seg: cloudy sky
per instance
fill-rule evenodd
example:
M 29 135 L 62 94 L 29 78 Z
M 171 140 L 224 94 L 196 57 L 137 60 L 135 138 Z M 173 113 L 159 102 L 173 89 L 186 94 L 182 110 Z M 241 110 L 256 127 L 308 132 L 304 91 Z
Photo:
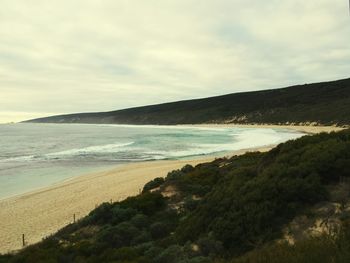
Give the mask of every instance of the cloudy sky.
M 16 121 L 34 117 L 65 113 L 114 110 L 128 107 L 186 99 L 204 97 L 234 92 L 275 88 L 284 86 L 350 77 L 350 18 L 347 0 L 199 0 L 4 0 L 0 0 L 0 122 Z

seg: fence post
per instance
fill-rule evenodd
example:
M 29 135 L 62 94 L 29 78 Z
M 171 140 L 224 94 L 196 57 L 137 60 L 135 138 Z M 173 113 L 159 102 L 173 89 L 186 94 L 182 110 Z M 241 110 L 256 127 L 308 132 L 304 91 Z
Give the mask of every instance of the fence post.
M 25 236 L 26 235 L 22 234 L 22 242 L 23 248 L 25 245 Z
M 76 219 L 76 217 L 74 213 L 73 215 L 73 223 L 75 223 Z

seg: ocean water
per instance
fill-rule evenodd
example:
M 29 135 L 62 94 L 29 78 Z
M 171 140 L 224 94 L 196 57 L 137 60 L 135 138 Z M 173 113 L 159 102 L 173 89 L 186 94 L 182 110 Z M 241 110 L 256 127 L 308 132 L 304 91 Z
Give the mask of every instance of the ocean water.
M 103 170 L 123 164 L 132 162 L 173 159 L 193 158 L 204 155 L 217 155 L 236 150 L 269 145 L 300 137 L 304 134 L 287 129 L 253 128 L 210 128 L 198 127 L 164 126 L 109 125 L 70 124 L 11 124 L 7 125 L 0 125 L 0 199 L 29 191 L 53 184 L 81 174 Z

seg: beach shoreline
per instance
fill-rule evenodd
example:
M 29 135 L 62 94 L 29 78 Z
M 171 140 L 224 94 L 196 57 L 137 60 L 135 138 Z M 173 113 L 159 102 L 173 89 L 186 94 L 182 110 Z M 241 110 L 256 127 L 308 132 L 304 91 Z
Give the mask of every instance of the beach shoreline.
M 86 215 L 98 205 L 104 202 L 119 201 L 131 196 L 138 194 L 145 184 L 156 177 L 164 177 L 169 172 L 182 167 L 187 164 L 195 165 L 211 161 L 217 158 L 242 154 L 249 151 L 268 151 L 276 145 L 270 145 L 261 147 L 251 148 L 213 155 L 207 155 L 192 159 L 168 160 L 141 162 L 121 165 L 108 170 L 76 176 L 61 182 L 36 190 L 6 198 L 0 200 L 0 253 L 6 253 L 22 248 L 22 234 L 25 235 L 26 244 L 33 244 L 54 233 L 61 228 L 73 222 L 73 217 L 78 219 Z M 198 125 L 180 125 L 190 127 L 225 128 L 283 128 L 309 134 L 341 130 L 342 128 L 330 126 L 294 126 L 260 125 L 206 124 Z
M 347 128 L 335 126 L 323 126 L 301 125 L 283 125 L 261 124 L 227 124 L 217 123 L 207 124 L 203 123 L 205 124 L 188 124 L 176 125 L 184 127 L 213 128 L 260 128 L 283 129 L 287 129 L 308 134 L 315 134 L 323 132 L 327 132 L 327 133 L 335 131 L 339 131 Z
M 65 226 L 73 222 L 74 215 L 77 220 L 85 216 L 98 205 L 104 202 L 113 202 L 122 200 L 130 196 L 137 195 L 142 189 L 145 184 L 156 177 L 165 177 L 169 171 L 181 168 L 187 164 L 194 166 L 198 164 L 213 161 L 215 158 L 219 158 L 243 154 L 250 151 L 269 151 L 274 145 L 240 150 L 219 155 L 203 156 L 199 158 L 189 160 L 185 159 L 179 160 L 164 160 L 143 162 L 121 165 L 115 168 L 105 171 L 81 175 L 47 187 L 10 197 L 0 200 L 0 253 L 6 253 L 15 251 L 22 248 L 22 234 L 25 234 L 25 240 L 27 245 L 33 244 L 38 242 Z

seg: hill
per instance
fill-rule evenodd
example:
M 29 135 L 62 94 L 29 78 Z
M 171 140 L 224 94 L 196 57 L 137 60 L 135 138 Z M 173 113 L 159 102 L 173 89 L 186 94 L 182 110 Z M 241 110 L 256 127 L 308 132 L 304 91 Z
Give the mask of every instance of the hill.
M 218 123 L 242 123 L 287 124 L 308 124 L 312 123 L 326 125 L 348 125 L 350 122 L 350 79 L 343 79 L 343 80 L 301 85 L 278 89 L 239 93 L 207 98 L 175 102 L 156 105 L 133 108 L 109 112 L 91 113 L 82 113 L 56 116 L 31 120 L 28 122 L 51 123 L 97 123 L 120 124 L 158 124 L 162 125 L 179 124 Z
M 158 178 L 146 184 L 141 194 L 126 199 L 120 202 L 102 204 L 81 220 L 64 228 L 54 235 L 37 244 L 26 248 L 15 255 L 0 255 L 0 262 L 142 262 L 169 263 L 188 262 L 192 263 L 219 262 L 317 262 L 349 262 L 350 233 L 348 225 L 350 221 L 350 129 L 341 132 L 308 136 L 281 144 L 266 153 L 255 152 L 229 158 L 222 158 L 193 167 L 188 165 L 179 170 L 170 172 L 165 178 Z M 300 229 L 322 229 L 314 235 L 300 237 Z

